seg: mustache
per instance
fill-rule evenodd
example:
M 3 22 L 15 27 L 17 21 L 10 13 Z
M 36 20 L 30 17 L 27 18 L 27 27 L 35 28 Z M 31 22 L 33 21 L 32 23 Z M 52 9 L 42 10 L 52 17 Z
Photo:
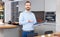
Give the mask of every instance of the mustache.
M 31 7 L 26 7 L 29 8 Z

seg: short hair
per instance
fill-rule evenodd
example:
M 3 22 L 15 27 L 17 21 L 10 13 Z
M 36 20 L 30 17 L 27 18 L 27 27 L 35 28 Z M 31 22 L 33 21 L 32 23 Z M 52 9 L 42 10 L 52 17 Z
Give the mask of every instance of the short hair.
M 31 2 L 30 1 L 26 1 L 25 4 L 28 3 L 30 3 L 31 6 Z

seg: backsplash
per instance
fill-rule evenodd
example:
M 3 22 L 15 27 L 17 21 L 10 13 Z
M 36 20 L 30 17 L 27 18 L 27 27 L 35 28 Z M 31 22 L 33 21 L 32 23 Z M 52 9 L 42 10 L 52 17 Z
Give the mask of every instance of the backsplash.
M 36 16 L 36 19 L 38 23 L 43 23 L 43 22 L 55 22 L 56 21 L 56 15 L 55 12 L 44 12 L 44 11 L 32 11 L 35 15 Z M 13 17 L 14 19 L 12 19 L 13 20 L 13 22 L 19 22 L 19 16 L 22 11 L 20 11 L 20 12 L 16 13 L 16 16 L 15 17 Z M 14 14 L 13 15 L 14 15 Z M 14 20 L 15 19 L 15 20 Z
M 35 14 L 37 22 L 40 23 L 44 22 L 45 21 L 44 16 L 45 12 L 44 14 L 44 11 L 31 11 Z
M 44 14 L 44 11 L 31 11 L 35 14 L 37 22 L 39 22 L 40 23 L 45 21 L 44 16 L 45 12 Z M 16 18 L 15 22 L 16 21 L 17 23 L 19 19 L 19 14 L 23 11 L 21 11 L 15 16 Z M 18 17 L 16 17 L 16 16 L 17 16 Z M 13 18 L 14 18 L 14 17 L 13 16 Z M 14 22 L 15 21 L 13 21 L 13 22 Z

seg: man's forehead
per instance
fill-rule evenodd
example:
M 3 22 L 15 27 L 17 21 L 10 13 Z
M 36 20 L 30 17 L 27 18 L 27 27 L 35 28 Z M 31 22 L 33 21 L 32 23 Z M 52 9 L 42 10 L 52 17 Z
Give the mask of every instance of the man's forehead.
M 30 3 L 26 3 L 25 5 L 32 5 Z

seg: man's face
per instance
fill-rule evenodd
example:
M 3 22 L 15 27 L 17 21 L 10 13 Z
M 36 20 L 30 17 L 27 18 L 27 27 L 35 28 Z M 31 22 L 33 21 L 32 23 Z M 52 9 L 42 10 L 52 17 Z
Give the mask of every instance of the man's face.
M 30 10 L 31 6 L 31 4 L 30 3 L 26 3 L 25 5 L 25 9 L 28 10 Z

